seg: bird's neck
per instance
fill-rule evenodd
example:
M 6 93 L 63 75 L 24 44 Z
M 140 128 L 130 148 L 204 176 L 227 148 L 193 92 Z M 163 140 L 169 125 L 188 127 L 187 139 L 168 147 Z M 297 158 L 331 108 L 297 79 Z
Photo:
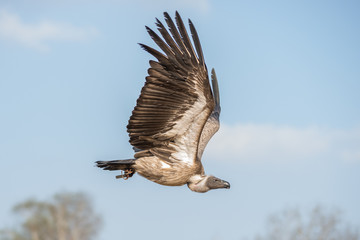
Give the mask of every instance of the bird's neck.
M 187 184 L 189 188 L 190 189 L 195 192 L 198 192 L 203 193 L 208 191 L 209 190 L 210 190 L 208 186 L 207 188 L 206 181 L 208 177 L 209 176 L 203 175 L 198 174 L 196 175 L 191 176 Z

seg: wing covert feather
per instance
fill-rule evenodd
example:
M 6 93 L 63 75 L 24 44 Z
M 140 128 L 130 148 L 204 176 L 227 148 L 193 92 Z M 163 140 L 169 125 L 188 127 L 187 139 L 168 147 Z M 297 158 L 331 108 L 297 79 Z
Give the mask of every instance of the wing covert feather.
M 215 106 L 213 111 L 207 120 L 200 137 L 197 155 L 198 155 L 198 159 L 201 159 L 202 155 L 207 144 L 215 133 L 219 130 L 220 126 L 220 122 L 219 119 L 221 110 L 220 103 L 220 97 L 218 83 L 215 71 L 213 68 L 211 74 L 212 84 L 212 88 L 215 102 Z

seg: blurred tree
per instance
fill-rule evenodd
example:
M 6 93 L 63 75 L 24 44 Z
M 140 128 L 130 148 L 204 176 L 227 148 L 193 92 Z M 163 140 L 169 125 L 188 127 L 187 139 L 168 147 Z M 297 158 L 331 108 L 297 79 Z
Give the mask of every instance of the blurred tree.
M 335 210 L 327 211 L 318 205 L 309 214 L 305 216 L 297 209 L 286 210 L 281 213 L 270 216 L 268 220 L 266 234 L 263 236 L 259 236 L 254 239 L 259 240 L 360 240 L 359 232 L 343 222 L 341 218 L 341 212 Z
M 15 229 L 5 229 L 0 232 L 0 240 L 90 240 L 94 239 L 101 225 L 101 219 L 99 215 L 94 212 L 90 199 L 85 193 L 70 193 L 65 192 L 54 195 L 52 200 L 48 202 L 29 200 L 19 204 L 14 207 L 14 212 L 21 216 L 22 224 Z

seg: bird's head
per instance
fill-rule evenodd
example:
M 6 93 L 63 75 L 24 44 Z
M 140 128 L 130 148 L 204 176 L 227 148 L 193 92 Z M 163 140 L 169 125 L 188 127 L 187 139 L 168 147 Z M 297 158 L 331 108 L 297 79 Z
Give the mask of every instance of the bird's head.
M 187 184 L 189 188 L 193 191 L 197 192 L 204 193 L 210 190 L 214 189 L 225 188 L 229 190 L 230 186 L 229 182 L 223 180 L 213 176 L 209 175 L 195 175 L 190 178 L 188 183 Z

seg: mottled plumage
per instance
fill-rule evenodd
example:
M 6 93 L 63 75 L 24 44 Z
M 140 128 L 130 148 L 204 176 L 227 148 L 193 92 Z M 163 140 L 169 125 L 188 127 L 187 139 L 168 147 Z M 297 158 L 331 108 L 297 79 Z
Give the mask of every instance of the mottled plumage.
M 125 174 L 119 176 L 127 178 L 132 176 L 135 172 L 150 180 L 163 185 L 176 186 L 187 184 L 190 189 L 197 192 L 205 192 L 211 189 L 220 188 L 230 188 L 229 183 L 212 176 L 206 176 L 200 159 L 208 142 L 219 128 L 220 103 L 217 79 L 214 70 L 212 70 L 212 90 L 210 85 L 207 68 L 205 64 L 204 57 L 198 36 L 194 26 L 189 19 L 189 25 L 195 48 L 191 42 L 182 19 L 177 11 L 175 18 L 176 26 L 166 11 L 164 14 L 169 30 L 156 18 L 156 24 L 162 38 L 149 28 L 146 28 L 150 36 L 161 49 L 163 53 L 141 43 L 140 46 L 155 57 L 157 61 L 150 60 L 150 66 L 146 80 L 131 116 L 127 128 L 131 144 L 135 149 L 134 159 L 109 161 L 98 161 L 97 166 L 108 170 L 124 170 Z

